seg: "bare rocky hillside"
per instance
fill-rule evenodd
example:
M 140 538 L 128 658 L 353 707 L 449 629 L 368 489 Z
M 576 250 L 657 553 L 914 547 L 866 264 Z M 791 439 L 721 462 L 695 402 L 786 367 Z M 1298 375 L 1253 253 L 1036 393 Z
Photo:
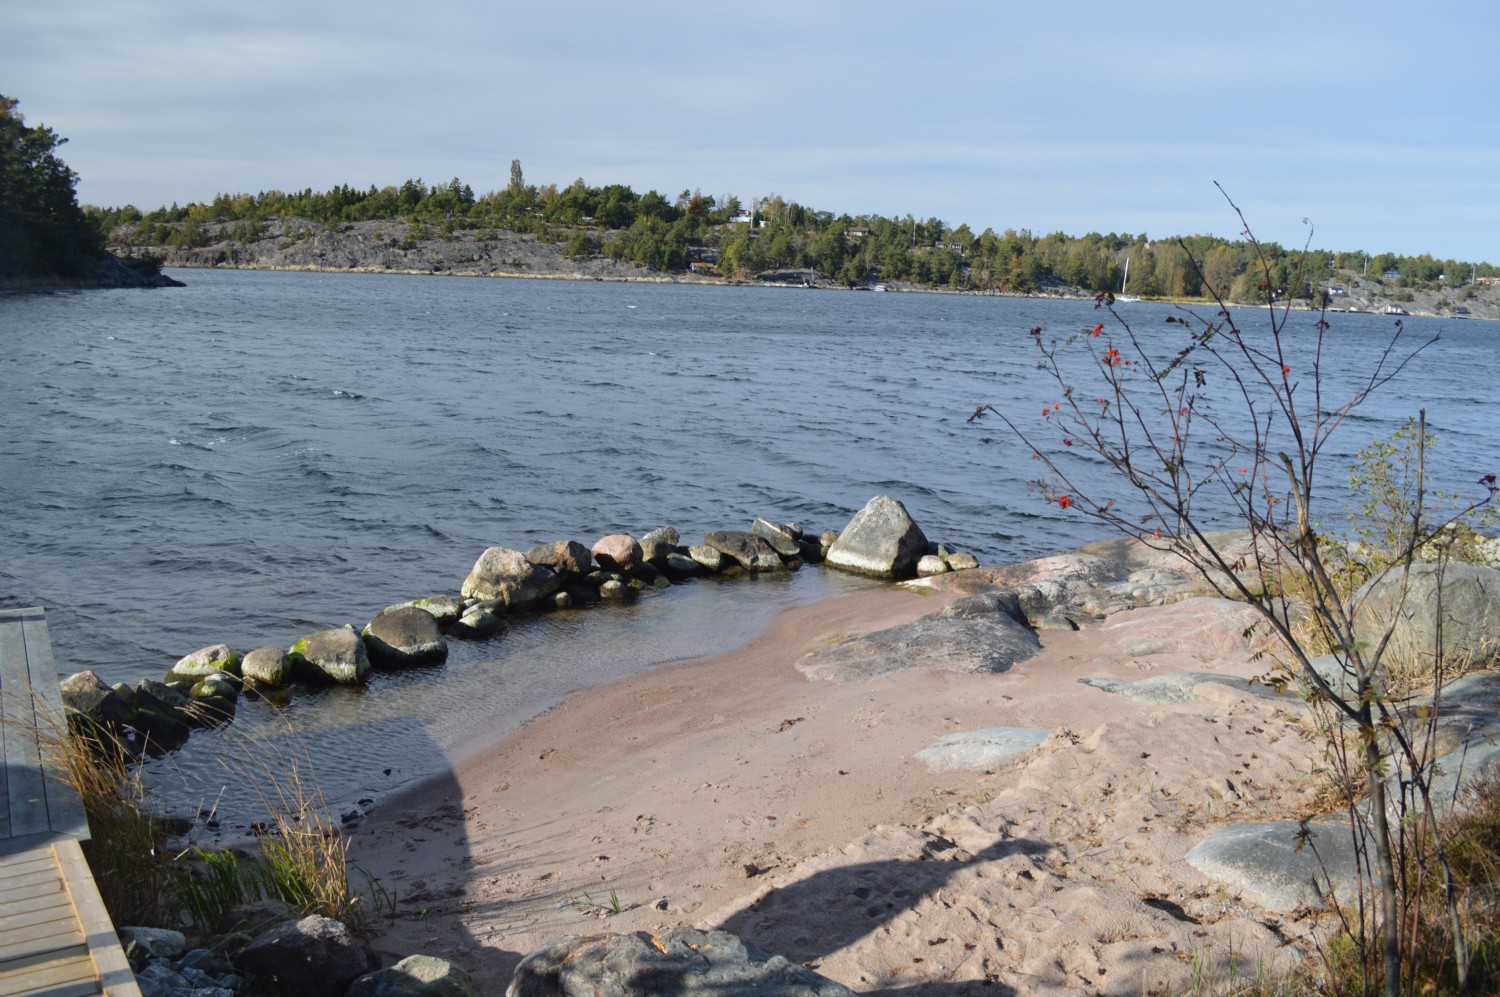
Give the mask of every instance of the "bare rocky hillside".
M 625 280 L 671 280 L 655 269 L 612 260 L 596 252 L 586 259 L 567 259 L 562 244 L 541 242 L 533 235 L 497 230 L 455 230 L 450 237 L 429 226 L 415 226 L 400 220 L 352 222 L 330 225 L 297 218 L 275 218 L 260 224 L 253 240 L 232 238 L 240 223 L 209 224 L 202 227 L 209 243 L 191 248 L 164 246 L 128 246 L 126 251 L 154 253 L 163 257 L 165 266 L 360 272 L 375 272 Z

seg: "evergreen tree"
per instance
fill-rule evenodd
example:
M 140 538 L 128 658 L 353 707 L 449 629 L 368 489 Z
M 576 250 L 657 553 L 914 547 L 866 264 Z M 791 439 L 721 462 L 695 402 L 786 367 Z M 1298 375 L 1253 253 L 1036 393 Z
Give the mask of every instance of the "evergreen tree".
M 27 127 L 14 99 L 0 94 L 0 280 L 29 277 L 78 277 L 90 271 L 104 255 L 103 239 L 96 225 L 83 212 L 76 201 L 76 175 L 54 152 L 65 140 L 45 126 Z

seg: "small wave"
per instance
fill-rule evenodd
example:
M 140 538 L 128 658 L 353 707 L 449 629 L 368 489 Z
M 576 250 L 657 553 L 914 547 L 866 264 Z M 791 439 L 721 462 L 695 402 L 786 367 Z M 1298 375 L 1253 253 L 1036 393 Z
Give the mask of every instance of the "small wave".
M 344 398 L 357 401 L 364 400 L 366 396 L 357 392 L 347 391 L 340 389 L 332 389 L 331 394 L 335 397 Z

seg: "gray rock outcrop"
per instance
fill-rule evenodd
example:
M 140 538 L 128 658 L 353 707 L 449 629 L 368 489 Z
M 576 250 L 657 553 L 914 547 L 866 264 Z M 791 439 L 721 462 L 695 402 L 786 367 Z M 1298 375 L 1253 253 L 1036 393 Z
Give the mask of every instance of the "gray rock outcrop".
M 902 503 L 887 496 L 875 496 L 856 514 L 827 551 L 826 563 L 831 567 L 850 572 L 882 578 L 902 579 L 914 576 L 918 562 L 927 552 L 928 542 L 922 531 L 912 520 Z
M 1454 561 L 1446 564 L 1413 563 L 1402 598 L 1403 572 L 1394 569 L 1364 586 L 1354 597 L 1356 637 L 1367 646 L 1377 644 L 1389 626 L 1392 636 L 1386 653 L 1398 662 L 1425 660 L 1430 663 L 1439 649 L 1437 636 L 1441 625 L 1442 653 L 1449 664 L 1461 667 L 1500 661 L 1500 569 Z
M 648 936 L 643 933 L 562 938 L 527 956 L 517 967 L 505 997 L 654 997 L 664 994 L 693 997 L 853 997 L 852 991 L 806 968 L 765 951 L 727 932 L 678 927 Z
M 1319 906 L 1330 892 L 1346 903 L 1354 898 L 1356 886 L 1353 843 L 1347 821 L 1311 821 L 1306 826 L 1306 835 L 1298 821 L 1285 820 L 1268 822 L 1233 824 L 1215 831 L 1187 853 L 1186 862 L 1268 910 L 1290 911 L 1300 906 Z
M 937 773 L 959 770 L 983 771 L 996 768 L 1025 754 L 1044 742 L 1052 733 L 1050 729 L 1007 727 L 996 727 L 977 730 L 957 732 L 943 736 L 935 743 L 917 752 L 915 756 L 927 764 L 930 771 Z
M 810 679 L 836 681 L 860 680 L 903 671 L 924 670 L 1000 673 L 1040 652 L 1040 643 L 1034 631 L 1007 616 L 996 614 L 986 619 L 934 615 L 808 652 L 795 666 Z

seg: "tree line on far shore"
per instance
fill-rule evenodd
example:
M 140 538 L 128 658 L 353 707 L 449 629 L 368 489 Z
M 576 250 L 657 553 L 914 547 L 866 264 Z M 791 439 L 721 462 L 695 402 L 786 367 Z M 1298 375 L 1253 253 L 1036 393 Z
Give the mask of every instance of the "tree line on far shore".
M 1233 301 L 1263 300 L 1266 277 L 1248 243 L 1206 236 L 1151 240 L 1145 234 L 1038 235 L 1027 230 L 974 233 L 967 224 L 950 225 L 937 218 L 834 215 L 773 194 L 748 204 L 732 195 L 721 198 L 686 189 L 672 199 L 652 190 L 640 195 L 626 185 L 589 186 L 581 178 L 566 187 L 527 184 L 518 161 L 513 163 L 508 187 L 481 195 L 457 178 L 429 186 L 420 179 L 362 190 L 345 184 L 323 191 L 221 194 L 208 203 L 176 204 L 145 213 L 129 206 L 96 213 L 101 226 L 126 245 L 196 247 L 223 241 L 253 241 L 268 218 L 299 217 L 329 225 L 368 220 L 404 220 L 438 237 L 455 238 L 465 232 L 517 231 L 562 244 L 568 256 L 580 259 L 598 253 L 671 273 L 711 262 L 724 277 L 746 277 L 773 270 L 805 269 L 850 286 L 879 281 L 903 281 L 952 289 L 1034 293 L 1055 285 L 1172 298 L 1220 296 Z M 1270 244 L 1273 289 L 1295 298 L 1308 298 L 1339 269 L 1374 278 L 1398 270 L 1398 284 L 1409 288 L 1457 287 L 1472 277 L 1500 277 L 1497 266 L 1436 258 L 1314 250 L 1305 255 Z
M 107 245 L 192 247 L 256 240 L 268 219 L 295 216 L 332 227 L 360 220 L 403 220 L 418 232 L 448 239 L 511 230 L 563 245 L 566 256 L 581 260 L 597 253 L 671 273 L 697 265 L 735 279 L 778 270 L 807 270 L 849 286 L 894 280 L 961 290 L 1031 293 L 1064 286 L 1158 297 L 1264 301 L 1268 276 L 1250 243 L 1205 236 L 1151 240 L 1144 234 L 1036 234 L 1026 230 L 982 231 L 932 218 L 834 215 L 773 194 L 750 202 L 685 190 L 671 199 L 654 190 L 639 195 L 627 185 L 589 186 L 581 178 L 566 186 L 527 184 L 519 161 L 513 161 L 507 187 L 481 195 L 457 178 L 429 186 L 420 179 L 362 190 L 346 184 L 322 191 L 221 194 L 209 201 L 142 211 L 133 206 L 102 209 L 77 205 L 76 175 L 55 153 L 64 140 L 44 126 L 27 127 L 13 99 L 0 95 L 0 279 L 80 275 L 99 264 Z M 1500 267 L 1453 260 L 1317 250 L 1302 254 L 1268 244 L 1270 289 L 1294 298 L 1311 298 L 1339 269 L 1379 279 L 1385 274 L 1408 288 L 1458 287 L 1473 277 L 1500 277 Z

